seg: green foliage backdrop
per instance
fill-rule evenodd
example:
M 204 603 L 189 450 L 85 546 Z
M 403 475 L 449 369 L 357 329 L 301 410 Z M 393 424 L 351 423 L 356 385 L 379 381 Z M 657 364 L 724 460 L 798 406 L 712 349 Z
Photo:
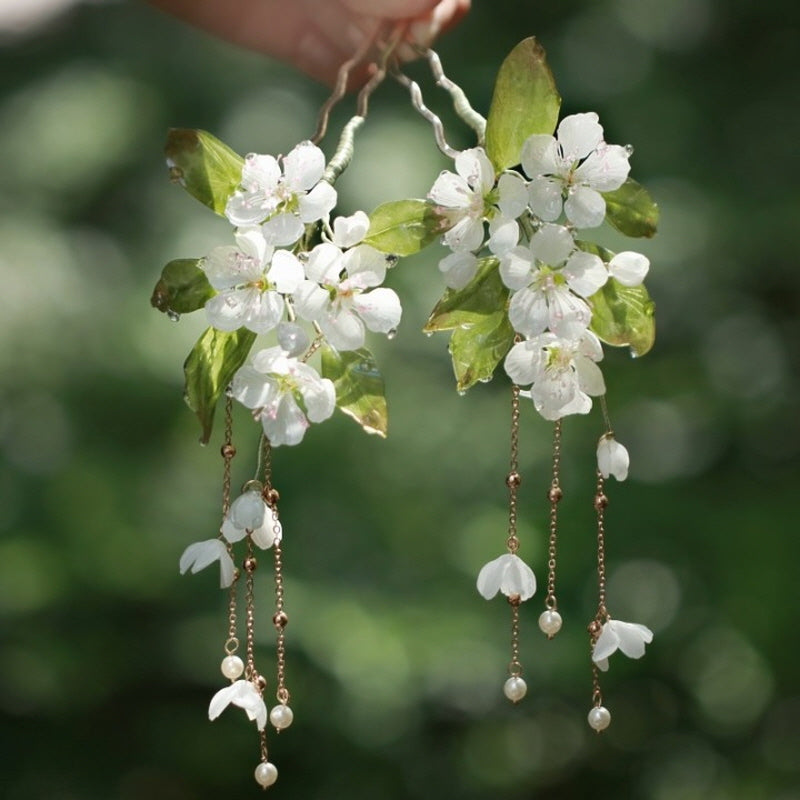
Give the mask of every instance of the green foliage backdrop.
M 550 4 L 475 0 L 473 12 L 439 47 L 447 70 L 485 113 L 498 65 L 518 39 L 534 33 L 546 48 L 568 113 L 597 109 L 610 140 L 635 144 L 634 172 L 661 203 L 659 235 L 641 246 L 654 263 L 648 285 L 659 310 L 657 346 L 640 362 L 612 352 L 605 367 L 618 436 L 632 451 L 631 480 L 612 489 L 608 518 L 611 598 L 618 616 L 647 623 L 657 634 L 643 662 L 614 664 L 603 686 L 615 723 L 599 738 L 584 724 L 591 691 L 584 625 L 592 612 L 592 421 L 567 419 L 560 596 L 566 629 L 549 645 L 535 627 L 535 609 L 524 609 L 523 656 L 530 693 L 515 709 L 499 693 L 506 661 L 506 612 L 475 593 L 474 575 L 504 539 L 508 401 L 503 380 L 456 395 L 444 338 L 419 333 L 441 288 L 434 252 L 408 258 L 391 276 L 407 307 L 399 335 L 378 347 L 391 407 L 390 438 L 365 437 L 344 416 L 311 431 L 301 448 L 278 450 L 275 465 L 285 531 L 290 685 L 297 722 L 271 743 L 280 797 L 493 800 L 606 797 L 652 800 L 797 800 L 800 796 L 796 627 L 798 454 L 800 450 L 797 224 L 799 17 L 796 4 L 709 0 L 574 0 Z M 182 401 L 182 361 L 204 324 L 190 317 L 174 324 L 148 306 L 150 292 L 165 262 L 205 254 L 229 229 L 168 183 L 161 153 L 167 127 L 205 128 L 241 151 L 284 152 L 311 133 L 325 91 L 284 67 L 210 39 L 136 3 L 84 5 L 26 33 L 3 32 L 0 67 L 0 623 L 4 632 L 0 673 L 1 795 L 9 800 L 171 800 L 253 796 L 254 731 L 236 714 L 208 723 L 205 706 L 218 685 L 225 602 L 211 574 L 179 578 L 177 560 L 186 543 L 214 535 L 222 465 L 216 443 L 198 445 L 196 421 Z M 425 193 L 445 162 L 399 86 L 386 86 L 372 102 L 370 118 L 358 136 L 355 162 L 337 185 L 345 212 Z M 544 563 L 549 428 L 528 409 L 522 421 L 521 553 L 533 564 Z M 446 118 L 452 143 L 463 147 L 445 95 L 427 83 L 426 100 Z M 249 476 L 255 442 L 250 435 L 235 462 L 237 482 Z M 237 430 L 256 433 L 243 413 Z

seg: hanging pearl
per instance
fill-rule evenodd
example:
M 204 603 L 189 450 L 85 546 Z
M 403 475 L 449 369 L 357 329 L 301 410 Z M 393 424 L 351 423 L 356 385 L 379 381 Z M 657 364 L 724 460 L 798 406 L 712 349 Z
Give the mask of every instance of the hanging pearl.
M 293 713 L 290 707 L 284 704 L 280 704 L 273 707 L 269 716 L 271 724 L 277 729 L 280 730 L 287 728 L 292 724 L 293 718 Z
M 539 617 L 538 623 L 541 631 L 551 638 L 560 631 L 562 624 L 562 617 L 557 611 L 548 609 L 543 612 Z
M 255 779 L 258 784 L 264 788 L 266 788 L 272 785 L 276 782 L 278 775 L 278 771 L 274 764 L 265 761 L 260 763 L 255 770 Z
M 609 725 L 611 721 L 611 715 L 608 709 L 602 706 L 595 706 L 590 711 L 588 715 L 588 722 L 591 728 L 598 732 L 605 730 Z
M 515 703 L 519 702 L 526 694 L 527 690 L 526 682 L 519 676 L 512 676 L 506 680 L 503 689 L 505 696 L 510 700 Z
M 221 671 L 223 675 L 231 680 L 235 680 L 241 676 L 244 670 L 244 664 L 241 658 L 235 655 L 229 655 L 222 660 L 221 665 Z

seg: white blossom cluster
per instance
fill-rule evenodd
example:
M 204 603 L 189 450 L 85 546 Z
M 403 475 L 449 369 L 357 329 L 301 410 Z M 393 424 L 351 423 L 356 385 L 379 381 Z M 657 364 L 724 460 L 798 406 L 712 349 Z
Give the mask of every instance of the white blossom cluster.
M 617 254 L 607 264 L 597 254 L 581 249 L 575 231 L 601 225 L 607 213 L 603 193 L 619 189 L 629 176 L 629 148 L 607 144 L 596 113 L 570 115 L 562 120 L 555 135 L 531 135 L 525 142 L 519 159 L 524 175 L 512 170 L 497 176 L 482 147 L 462 151 L 455 159 L 456 173 L 445 171 L 439 176 L 428 195 L 452 224 L 442 241 L 452 252 L 438 264 L 448 287 L 461 290 L 474 278 L 484 244 L 499 261 L 500 278 L 511 293 L 508 309 L 509 322 L 521 338 L 505 358 L 505 370 L 516 385 L 532 387 L 525 392 L 544 419 L 556 420 L 570 414 L 587 414 L 593 404 L 591 398 L 605 393 L 605 383 L 597 363 L 604 357 L 599 339 L 589 329 L 593 313 L 588 300 L 612 278 L 627 287 L 641 284 L 650 266 L 647 257 L 630 251 Z M 484 223 L 488 221 L 488 237 L 485 241 Z
M 258 351 L 233 379 L 233 396 L 253 411 L 273 446 L 299 444 L 310 424 L 330 418 L 335 406 L 334 385 L 302 360 L 312 341 L 295 319 L 306 321 L 337 351 L 355 350 L 364 346 L 366 330 L 391 335 L 400 323 L 402 311 L 398 295 L 391 289 L 380 287 L 393 260 L 363 242 L 369 227 L 369 217 L 361 210 L 349 217 L 337 217 L 329 226 L 329 216 L 337 201 L 336 189 L 324 179 L 325 161 L 322 151 L 310 142 L 300 143 L 280 161 L 270 155 L 249 154 L 244 162 L 240 186 L 228 200 L 224 214 L 235 227 L 234 245 L 216 247 L 199 263 L 216 293 L 204 306 L 210 326 L 224 332 L 246 328 L 260 335 L 276 330 L 279 345 Z M 304 244 L 309 225 L 322 225 L 323 241 L 308 250 Z

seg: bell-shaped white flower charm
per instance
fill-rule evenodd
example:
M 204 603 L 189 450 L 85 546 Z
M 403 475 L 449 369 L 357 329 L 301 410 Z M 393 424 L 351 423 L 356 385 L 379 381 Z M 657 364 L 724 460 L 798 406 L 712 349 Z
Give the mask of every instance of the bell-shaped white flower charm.
M 492 598 L 499 592 L 509 597 L 519 597 L 519 601 L 524 601 L 532 597 L 536 590 L 536 580 L 532 569 L 516 554 L 506 553 L 484 565 L 478 576 L 477 583 L 477 588 L 480 594 L 487 600 Z
M 188 571 L 196 573 L 218 560 L 220 564 L 220 584 L 221 588 L 229 587 L 233 582 L 235 571 L 234 563 L 229 554 L 225 543 L 219 539 L 212 539 L 191 544 L 184 550 L 179 563 L 180 573 L 184 574 Z
M 259 731 L 263 731 L 266 725 L 268 716 L 267 708 L 261 694 L 253 682 L 245 679 L 234 680 L 231 685 L 219 690 L 211 699 L 208 712 L 209 719 L 213 721 L 231 704 L 235 705 L 245 710 L 249 719 L 255 721 Z
M 619 481 L 623 481 L 627 478 L 630 460 L 627 449 L 615 439 L 612 433 L 607 433 L 600 438 L 597 449 L 597 457 L 598 469 L 604 479 L 612 476 Z
M 637 659 L 642 657 L 645 652 L 645 645 L 653 641 L 653 632 L 644 625 L 612 619 L 608 619 L 602 626 L 598 637 L 594 644 L 592 655 L 592 660 L 597 664 L 598 668 L 604 671 L 608 670 L 608 657 L 618 650 L 630 658 Z

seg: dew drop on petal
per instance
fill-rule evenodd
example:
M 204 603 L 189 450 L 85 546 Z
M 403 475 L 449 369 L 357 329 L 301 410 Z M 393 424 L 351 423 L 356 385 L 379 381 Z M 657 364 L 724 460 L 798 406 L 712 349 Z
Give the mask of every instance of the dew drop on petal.
M 462 389 L 458 389 L 460 390 L 457 390 L 458 395 L 462 397 L 466 395 L 467 393 L 467 391 Z
M 388 268 L 390 269 L 396 266 L 399 261 L 399 256 L 392 254 L 391 255 L 387 255 L 385 260 Z
M 397 331 L 396 329 L 392 329 L 387 332 L 387 339 L 391 340 L 395 338 Z
M 180 319 L 180 314 L 172 309 L 167 309 L 166 313 L 169 320 L 173 322 L 178 322 Z

